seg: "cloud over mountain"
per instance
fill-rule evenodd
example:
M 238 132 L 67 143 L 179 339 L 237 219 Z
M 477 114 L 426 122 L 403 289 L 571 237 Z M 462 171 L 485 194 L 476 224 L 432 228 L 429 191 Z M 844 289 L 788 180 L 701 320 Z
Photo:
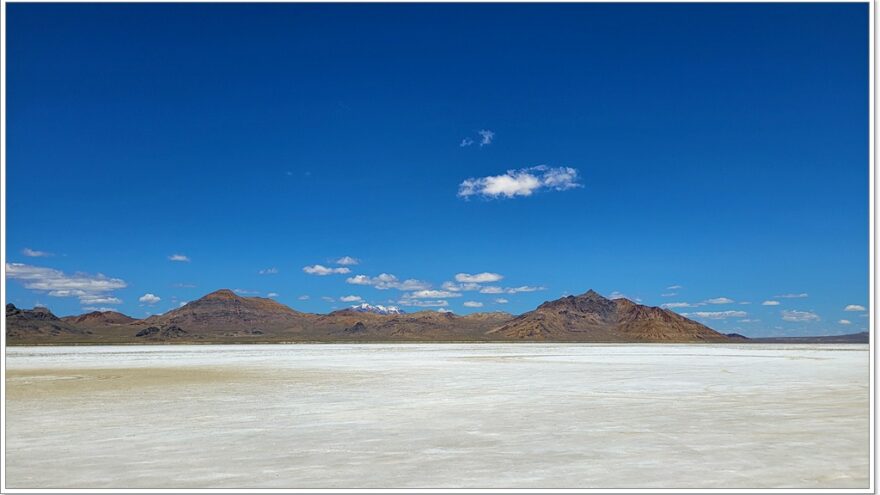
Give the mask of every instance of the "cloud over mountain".
M 108 294 L 113 291 L 127 287 L 126 282 L 121 279 L 108 277 L 102 274 L 92 275 L 77 273 L 73 275 L 68 275 L 61 271 L 45 267 L 40 267 L 19 263 L 6 263 L 6 273 L 8 278 L 22 281 L 25 288 L 45 293 L 54 297 L 78 297 L 83 304 L 118 304 L 122 301 Z

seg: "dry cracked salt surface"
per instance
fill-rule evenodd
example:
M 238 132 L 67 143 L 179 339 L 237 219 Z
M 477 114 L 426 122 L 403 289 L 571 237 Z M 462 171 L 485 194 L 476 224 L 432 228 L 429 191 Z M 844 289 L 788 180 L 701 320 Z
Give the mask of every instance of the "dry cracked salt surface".
M 869 350 L 867 345 L 755 345 L 399 344 L 349 345 L 251 345 L 35 347 L 7 347 L 6 472 L 8 488 L 351 488 L 464 487 L 473 488 L 864 488 L 869 486 Z

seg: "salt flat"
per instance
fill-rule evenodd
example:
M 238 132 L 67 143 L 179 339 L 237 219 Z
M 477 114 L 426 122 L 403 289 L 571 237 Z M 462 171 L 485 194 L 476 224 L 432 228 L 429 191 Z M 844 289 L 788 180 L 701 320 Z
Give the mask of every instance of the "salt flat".
M 646 488 L 651 487 L 736 487 L 865 488 L 869 483 L 869 350 L 867 345 L 754 345 L 359 344 L 355 345 L 19 347 L 7 348 L 6 474 L 8 488 L 114 488 L 534 487 Z

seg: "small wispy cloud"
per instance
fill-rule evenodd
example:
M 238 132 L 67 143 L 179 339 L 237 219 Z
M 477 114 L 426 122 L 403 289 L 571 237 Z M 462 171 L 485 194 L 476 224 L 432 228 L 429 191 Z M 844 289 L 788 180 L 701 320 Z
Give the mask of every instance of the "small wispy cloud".
M 494 286 L 487 286 L 482 288 L 481 288 L 479 292 L 485 294 L 514 294 L 522 292 L 532 292 L 544 290 L 547 288 L 543 287 L 524 286 L 514 287 L 509 287 L 505 288 Z
M 684 302 L 674 302 L 670 303 L 661 304 L 662 308 L 672 309 L 679 308 L 687 308 L 700 306 L 703 304 L 695 304 Z
M 308 295 L 300 295 L 297 299 L 302 301 L 309 300 L 310 298 L 310 296 Z
M 259 291 L 249 290 L 238 288 L 236 288 L 232 290 L 234 292 L 241 295 L 255 295 L 259 294 Z
M 783 298 L 787 299 L 796 298 L 807 298 L 809 294 L 805 293 L 790 293 L 788 294 L 776 295 L 775 298 Z
M 345 302 L 359 302 L 363 300 L 360 296 L 354 295 L 350 295 L 348 296 L 344 296 L 339 298 L 340 301 Z
M 716 297 L 718 298 L 714 298 L 708 299 L 704 302 L 708 304 L 712 304 L 716 305 L 721 304 L 730 304 L 735 302 L 735 301 L 729 298 L 723 297 Z
M 397 302 L 402 306 L 419 307 L 444 307 L 448 306 L 448 301 L 444 300 L 433 300 L 411 299 L 402 299 Z
M 483 272 L 478 274 L 458 273 L 454 277 L 457 282 L 466 283 L 476 283 L 474 284 L 496 282 L 501 280 L 505 277 L 497 273 Z
M 340 267 L 334 268 L 326 267 L 317 263 L 316 265 L 306 266 L 301 269 L 306 273 L 312 275 L 321 276 L 325 276 L 333 274 L 346 274 L 350 273 L 350 269 L 346 267 Z
M 677 293 L 673 292 L 669 292 L 667 293 L 663 293 L 662 292 L 661 297 L 672 297 L 678 295 Z
M 373 287 L 380 290 L 395 289 L 407 291 L 411 291 L 422 290 L 430 288 L 430 284 L 426 282 L 414 279 L 399 280 L 394 274 L 382 273 L 375 277 L 371 277 L 364 275 L 357 275 L 346 279 L 347 283 L 355 285 L 365 285 Z
M 784 310 L 781 312 L 783 320 L 793 322 L 804 322 L 819 321 L 820 317 L 816 313 L 808 311 L 788 310 Z
M 185 255 L 181 254 L 173 254 L 169 256 L 168 255 L 168 260 L 176 262 L 189 262 L 191 261 L 189 257 Z
M 479 147 L 483 147 L 488 145 L 492 143 L 496 134 L 492 131 L 487 129 L 482 129 L 476 132 L 479 140 Z M 468 147 L 473 145 L 477 142 L 473 138 L 469 137 L 464 137 L 460 142 L 459 147 Z
M 636 302 L 641 302 L 641 298 L 627 296 L 627 295 L 618 291 L 614 291 L 609 295 L 609 299 L 629 299 Z
M 866 311 L 865 307 L 861 305 L 849 304 L 851 305 L 847 305 L 844 309 L 844 311 L 850 312 L 855 311 Z
M 766 300 L 761 303 L 764 306 L 777 306 L 781 304 L 779 301 L 773 300 Z
M 458 196 L 467 199 L 473 196 L 478 196 L 490 199 L 501 197 L 511 198 L 519 196 L 530 196 L 535 192 L 541 190 L 548 190 L 563 191 L 583 186 L 578 181 L 578 171 L 570 167 L 549 167 L 544 165 L 534 167 L 515 170 L 509 170 L 504 174 L 500 175 L 466 179 L 459 186 Z
M 850 320 L 842 319 L 838 321 L 839 324 L 844 325 L 850 325 L 852 322 Z
M 505 304 L 509 303 L 509 300 L 504 298 L 498 298 L 494 299 L 494 302 L 498 304 Z
M 731 318 L 744 318 L 749 315 L 744 311 L 734 311 L 729 311 L 709 312 L 703 311 L 688 313 L 680 313 L 684 316 L 689 317 L 695 317 L 704 319 L 721 320 Z
M 678 290 L 683 288 L 683 286 L 679 285 L 671 285 L 666 288 L 666 290 Z
M 359 264 L 359 260 L 350 256 L 343 256 L 335 261 L 336 264 L 341 265 L 349 266 L 353 265 L 357 265 Z
M 446 290 L 459 292 L 460 291 L 474 291 L 479 290 L 482 286 L 476 283 L 455 283 L 450 281 L 446 281 L 440 286 Z
M 335 302 L 335 299 L 331 297 L 327 296 L 322 296 L 321 299 L 326 302 L 331 302 L 329 303 Z
M 139 302 L 152 305 L 161 301 L 161 298 L 151 293 L 147 293 L 142 296 L 138 298 Z
M 116 297 L 104 295 L 89 295 L 85 295 L 79 296 L 80 304 L 120 304 L 124 301 Z
M 480 139 L 480 147 L 482 147 L 491 144 L 495 136 L 495 134 L 492 130 L 483 129 L 478 132 Z
M 272 267 L 270 268 L 262 269 L 257 272 L 261 275 L 271 275 L 276 274 L 278 273 L 278 269 L 276 267 Z
M 116 311 L 116 308 L 108 307 L 101 307 L 87 306 L 82 308 L 83 310 L 88 311 L 96 311 L 101 312 Z
M 462 294 L 453 291 L 432 290 L 426 289 L 428 290 L 421 290 L 409 293 L 403 296 L 404 298 L 423 299 L 435 299 L 462 297 Z
M 482 302 L 472 301 L 467 301 L 463 303 L 463 307 L 476 308 L 483 307 L 484 304 Z
M 25 247 L 22 251 L 22 255 L 29 257 L 49 257 L 54 256 L 53 253 L 43 251 L 35 250 Z
M 274 292 L 271 292 L 267 294 L 268 299 L 269 298 L 273 298 L 278 297 L 279 294 Z

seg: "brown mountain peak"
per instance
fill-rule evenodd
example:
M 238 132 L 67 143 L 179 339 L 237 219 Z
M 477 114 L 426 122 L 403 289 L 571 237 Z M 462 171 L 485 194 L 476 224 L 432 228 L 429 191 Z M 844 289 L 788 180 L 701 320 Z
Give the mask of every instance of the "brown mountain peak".
M 236 293 L 229 289 L 219 289 L 202 297 L 201 300 L 207 300 L 216 299 L 223 300 L 236 299 L 241 298 Z

